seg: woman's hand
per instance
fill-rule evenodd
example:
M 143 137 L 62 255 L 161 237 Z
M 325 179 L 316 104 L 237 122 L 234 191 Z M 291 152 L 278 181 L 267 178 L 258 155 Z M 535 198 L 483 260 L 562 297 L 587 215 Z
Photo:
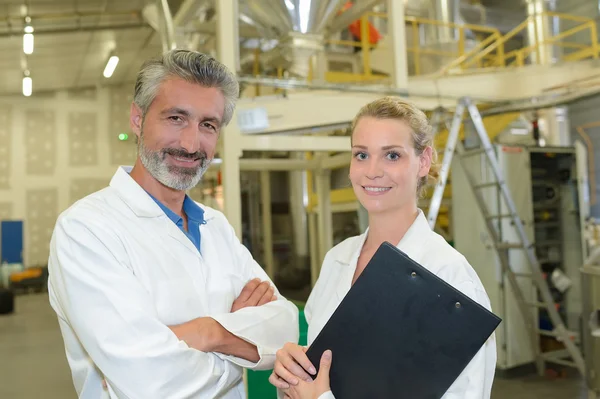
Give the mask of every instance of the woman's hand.
M 271 384 L 280 389 L 286 389 L 297 384 L 302 380 L 311 382 L 313 380 L 309 373 L 313 376 L 316 372 L 314 367 L 306 355 L 307 348 L 298 345 L 293 343 L 286 343 L 283 348 L 277 351 L 276 355 L 276 359 L 273 372 L 269 378 Z
M 297 385 L 290 386 L 290 388 L 283 390 L 286 399 L 317 399 L 330 390 L 329 372 L 332 361 L 332 354 L 330 350 L 326 350 L 321 357 L 319 372 L 315 380 L 311 382 L 300 381 Z M 327 397 L 333 397 L 332 395 Z

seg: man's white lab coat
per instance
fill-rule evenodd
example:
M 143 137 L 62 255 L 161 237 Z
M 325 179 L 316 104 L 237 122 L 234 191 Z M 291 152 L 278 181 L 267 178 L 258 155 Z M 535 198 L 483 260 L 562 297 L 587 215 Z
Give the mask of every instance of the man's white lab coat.
M 489 299 L 479 278 L 464 256 L 454 249 L 439 235 L 431 230 L 423 213 L 419 209 L 419 214 L 397 247 L 411 258 L 487 309 L 491 310 Z M 357 266 L 357 261 L 369 230 L 363 234 L 349 238 L 334 247 L 326 254 L 318 280 L 310 295 L 305 308 L 305 315 L 309 326 L 307 339 L 309 345 L 313 342 L 350 289 L 352 280 Z M 492 335 L 483 346 L 441 399 L 489 399 L 495 373 L 496 357 L 495 335 Z M 319 399 L 334 399 L 333 393 L 329 392 L 320 396 Z M 332 359 L 335 363 L 335 352 Z
M 167 216 L 146 192 L 130 177 L 127 170 L 119 168 L 108 187 L 77 202 L 59 217 L 50 244 L 49 273 L 50 304 L 57 313 L 76 390 L 80 398 L 233 398 L 246 397 L 242 377 L 243 367 L 254 369 L 268 369 L 272 367 L 276 351 L 287 342 L 298 342 L 298 312 L 296 306 L 279 295 L 279 300 L 259 307 L 245 308 L 230 314 L 232 304 L 248 281 L 256 277 L 266 281 L 268 277 L 237 238 L 233 229 L 222 213 L 204 206 L 206 224 L 200 226 L 201 252 Z M 167 326 L 179 324 L 204 316 L 212 317 L 233 334 L 256 345 L 261 359 L 255 364 L 245 360 L 215 353 L 206 353 L 190 348 L 176 337 Z M 102 378 L 107 380 L 107 389 L 102 388 Z

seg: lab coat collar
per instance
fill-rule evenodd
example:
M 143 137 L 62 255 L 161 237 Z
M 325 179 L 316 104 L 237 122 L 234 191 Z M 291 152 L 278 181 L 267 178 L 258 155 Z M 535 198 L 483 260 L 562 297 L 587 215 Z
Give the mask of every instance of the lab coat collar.
M 132 168 L 131 166 L 120 166 L 111 180 L 110 185 L 124 201 L 129 208 L 139 217 L 145 217 L 149 218 L 158 217 L 165 215 L 163 211 L 150 196 L 130 175 Z M 215 217 L 215 213 L 210 209 L 198 204 L 204 212 L 204 221 L 206 222 Z
M 423 249 L 423 244 L 427 237 L 431 232 L 427 219 L 421 209 L 418 209 L 418 215 L 399 243 L 396 244 L 396 247 L 413 259 L 421 253 Z M 368 226 L 364 233 L 351 240 L 346 241 L 347 245 L 338 251 L 338 255 L 335 260 L 339 263 L 346 266 L 356 265 L 359 256 L 368 234 L 369 229 Z

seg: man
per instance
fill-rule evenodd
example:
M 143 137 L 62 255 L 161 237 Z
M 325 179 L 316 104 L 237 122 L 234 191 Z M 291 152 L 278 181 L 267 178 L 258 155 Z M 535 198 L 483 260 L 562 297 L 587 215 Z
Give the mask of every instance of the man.
M 276 350 L 286 342 L 298 340 L 298 312 L 296 307 L 279 295 L 264 272 L 239 241 L 222 213 L 194 202 L 184 192 L 198 183 L 213 158 L 220 131 L 231 120 L 239 90 L 235 77 L 219 62 L 203 54 L 174 49 L 160 59 L 145 63 L 137 77 L 134 100 L 130 112 L 130 125 L 138 140 L 138 156 L 133 169 L 119 167 L 108 187 L 77 202 L 59 217 L 50 246 L 49 271 L 50 302 L 57 314 L 75 387 L 80 398 L 245 398 L 241 367 L 266 370 L 272 367 Z

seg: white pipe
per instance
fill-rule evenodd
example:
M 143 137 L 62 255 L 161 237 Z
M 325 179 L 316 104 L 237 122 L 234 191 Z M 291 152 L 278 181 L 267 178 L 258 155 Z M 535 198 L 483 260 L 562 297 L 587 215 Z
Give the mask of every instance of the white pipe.
M 273 279 L 275 274 L 275 270 L 273 252 L 272 218 L 271 213 L 271 194 L 270 173 L 267 171 L 260 171 L 261 193 L 263 240 L 263 252 L 264 256 L 265 270 L 268 276 Z

